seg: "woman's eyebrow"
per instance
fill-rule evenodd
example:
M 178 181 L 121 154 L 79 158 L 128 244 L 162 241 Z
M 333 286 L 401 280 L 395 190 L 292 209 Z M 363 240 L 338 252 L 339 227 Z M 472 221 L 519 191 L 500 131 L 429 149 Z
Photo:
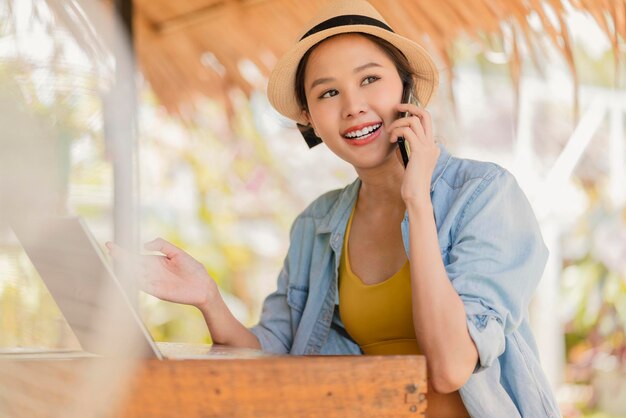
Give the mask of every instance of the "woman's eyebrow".
M 325 78 L 321 78 L 317 79 L 311 83 L 310 90 L 317 86 L 318 85 L 333 81 L 335 79 L 331 77 L 327 77 Z
M 353 69 L 353 73 L 357 73 L 369 68 L 376 67 L 383 67 L 379 64 L 374 62 L 370 62 L 365 64 L 364 64 L 357 67 Z M 321 78 L 317 79 L 311 83 L 311 85 L 309 89 L 312 89 L 318 85 L 330 82 L 334 80 L 335 80 L 335 78 L 329 77 L 324 77 L 326 78 Z
M 366 69 L 374 67 L 383 67 L 379 64 L 374 62 L 370 62 L 355 68 L 353 71 L 353 73 L 357 73 Z

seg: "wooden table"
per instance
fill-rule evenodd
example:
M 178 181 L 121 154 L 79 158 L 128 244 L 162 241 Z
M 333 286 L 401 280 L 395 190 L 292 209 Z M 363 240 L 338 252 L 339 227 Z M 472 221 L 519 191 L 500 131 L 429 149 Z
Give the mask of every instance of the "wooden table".
M 276 356 L 253 350 L 211 346 L 189 350 L 189 359 L 183 359 L 186 345 L 171 345 L 164 351 L 175 359 L 155 360 L 108 359 L 81 353 L 24 353 L 0 354 L 0 417 L 82 417 L 149 418 L 270 417 L 274 418 L 321 417 L 424 417 L 426 406 L 426 369 L 424 356 Z

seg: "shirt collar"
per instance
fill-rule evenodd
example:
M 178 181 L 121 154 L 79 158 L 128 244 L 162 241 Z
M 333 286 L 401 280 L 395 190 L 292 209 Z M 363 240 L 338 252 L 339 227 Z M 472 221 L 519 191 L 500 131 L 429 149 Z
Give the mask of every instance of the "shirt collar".
M 356 180 L 341 191 L 339 197 L 332 205 L 329 209 L 328 215 L 320 219 L 317 230 L 318 233 L 329 233 L 337 230 L 337 227 L 343 223 L 345 224 L 354 205 L 360 188 L 361 182 L 358 177 Z
M 340 192 L 340 196 L 329 209 L 328 215 L 320 219 L 317 230 L 318 233 L 329 233 L 339 229 L 341 230 L 345 229 L 345 225 L 357 198 L 361 183 L 360 179 L 357 179 Z M 451 156 L 442 144 L 437 145 L 441 151 L 431 178 L 431 192 L 433 192 L 436 185 L 442 176 L 451 158 Z
M 451 156 L 444 146 L 439 142 L 438 146 L 440 150 L 440 154 L 437 161 L 436 165 L 431 178 L 431 194 L 434 190 L 436 185 L 442 176 L 451 158 Z

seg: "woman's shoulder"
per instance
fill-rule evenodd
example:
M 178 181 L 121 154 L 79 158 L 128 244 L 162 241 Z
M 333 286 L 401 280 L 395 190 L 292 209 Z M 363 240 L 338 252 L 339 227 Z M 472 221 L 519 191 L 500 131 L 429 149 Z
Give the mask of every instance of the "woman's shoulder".
M 516 178 L 511 172 L 497 163 L 456 157 L 450 157 L 433 190 L 433 203 L 440 219 L 454 219 L 453 223 L 458 226 L 460 221 L 481 218 L 493 224 L 496 219 L 515 219 L 519 220 L 534 218 L 534 214 L 529 200 Z
M 343 188 L 327 191 L 315 199 L 302 211 L 298 217 L 298 219 L 307 218 L 322 219 L 334 215 L 332 214 L 341 208 L 350 206 L 352 201 L 358 192 L 359 184 L 359 180 L 357 179 Z
M 462 158 L 454 156 L 450 156 L 445 168 L 437 182 L 441 181 L 449 187 L 453 189 L 459 189 L 470 184 L 483 184 L 492 182 L 495 178 L 502 177 L 514 177 L 509 171 L 495 162 L 482 161 L 466 158 Z

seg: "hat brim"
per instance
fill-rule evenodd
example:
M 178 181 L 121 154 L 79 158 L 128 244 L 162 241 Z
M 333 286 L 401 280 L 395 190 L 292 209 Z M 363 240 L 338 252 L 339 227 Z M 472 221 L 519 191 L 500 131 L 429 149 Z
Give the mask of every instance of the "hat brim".
M 323 30 L 307 37 L 299 42 L 279 60 L 269 78 L 267 90 L 267 95 L 270 102 L 275 109 L 284 116 L 301 124 L 308 124 L 296 99 L 295 88 L 295 74 L 300 61 L 306 52 L 313 46 L 331 36 L 346 33 L 364 33 L 373 35 L 385 40 L 394 46 L 404 54 L 418 77 L 415 89 L 415 94 L 421 106 L 426 106 L 436 91 L 439 80 L 438 72 L 434 62 L 426 50 L 415 42 L 388 30 L 369 25 L 353 25 L 349 26 L 341 26 Z

